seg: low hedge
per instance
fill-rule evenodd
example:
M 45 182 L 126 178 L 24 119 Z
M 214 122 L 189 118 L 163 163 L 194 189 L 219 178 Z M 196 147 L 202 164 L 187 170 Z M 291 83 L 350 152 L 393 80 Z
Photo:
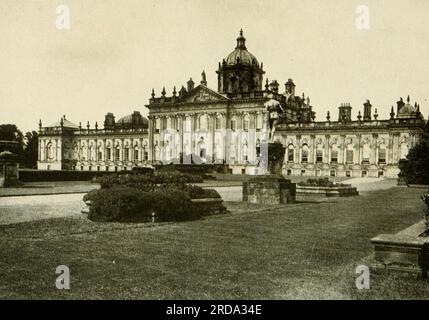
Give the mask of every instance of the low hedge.
M 112 188 L 93 190 L 84 196 L 84 201 L 91 201 L 90 210 L 88 216 L 90 220 L 102 222 L 142 222 L 149 221 L 152 216 L 155 212 L 157 221 L 182 221 L 198 219 L 202 216 L 194 207 L 189 196 L 184 191 L 170 189 L 168 193 L 163 191 L 145 192 L 137 189 L 121 186 L 117 186 Z
M 170 185 L 183 186 L 189 183 L 200 183 L 204 181 L 201 177 L 179 173 L 169 172 L 158 172 L 154 174 L 132 175 L 116 175 L 104 176 L 96 179 L 96 181 L 100 183 L 101 188 L 110 188 L 116 185 L 120 185 L 139 189 L 145 191 L 152 191 L 156 189 L 158 185 L 164 185 L 162 184 Z
M 116 172 L 110 171 L 89 171 L 67 170 L 39 170 L 23 169 L 19 170 L 20 181 L 27 182 L 57 181 L 89 181 L 103 177 L 117 176 L 124 175 L 134 175 L 141 174 L 143 171 L 146 175 L 153 171 L 153 169 L 147 168 L 141 168 L 131 171 L 120 171 Z
M 325 187 L 336 187 L 347 186 L 347 185 L 340 183 L 335 183 L 329 180 L 329 178 L 322 178 L 316 179 L 310 178 L 305 182 L 299 182 L 298 185 L 302 186 L 306 186 Z

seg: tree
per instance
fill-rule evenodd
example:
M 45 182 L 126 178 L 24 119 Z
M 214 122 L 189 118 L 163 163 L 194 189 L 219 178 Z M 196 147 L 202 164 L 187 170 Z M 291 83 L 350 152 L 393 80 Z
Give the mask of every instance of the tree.
M 24 149 L 22 158 L 23 162 L 24 165 L 31 168 L 36 168 L 37 164 L 38 156 L 38 134 L 35 130 L 31 132 L 26 132 L 25 137 L 26 144 Z
M 421 138 L 419 142 L 412 148 L 410 150 L 407 156 L 407 161 L 403 161 L 399 163 L 400 171 L 401 169 L 400 176 L 404 177 L 408 185 L 409 184 L 429 184 L 429 133 L 425 133 Z
M 12 150 L 8 150 L 15 153 L 19 155 L 22 153 L 24 142 L 24 138 L 22 132 L 18 129 L 16 125 L 12 124 L 1 124 L 0 127 L 0 141 L 9 141 L 16 142 L 19 144 Z

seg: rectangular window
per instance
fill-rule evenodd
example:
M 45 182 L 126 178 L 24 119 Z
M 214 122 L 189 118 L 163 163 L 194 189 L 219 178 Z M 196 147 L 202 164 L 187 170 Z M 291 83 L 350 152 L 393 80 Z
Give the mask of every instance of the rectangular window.
M 378 158 L 378 162 L 381 164 L 385 164 L 386 162 L 386 149 L 380 149 L 379 151 Z
M 120 159 L 120 150 L 121 149 L 117 148 L 115 150 L 115 161 L 119 161 Z
M 331 153 L 331 162 L 336 162 L 334 163 L 338 162 L 338 151 L 334 150 L 332 150 Z
M 148 153 L 146 150 L 144 153 L 144 160 L 148 160 Z
M 236 120 L 231 120 L 231 130 L 235 131 L 236 129 Z
M 124 156 L 125 160 L 124 158 L 125 161 L 129 161 L 129 148 L 125 148 Z
M 140 150 L 136 149 L 134 151 L 134 160 L 137 161 L 139 160 L 139 151 Z
M 316 150 L 316 162 L 323 162 L 323 150 Z
M 244 120 L 244 125 L 243 123 L 244 130 L 247 130 L 245 131 L 249 130 L 249 120 Z
M 346 162 L 349 163 L 353 163 L 354 153 L 354 151 L 352 150 L 347 150 L 346 153 Z
M 304 176 L 306 171 L 305 170 L 301 170 L 301 176 Z
M 294 162 L 294 149 L 288 149 L 288 162 Z
M 307 163 L 308 161 L 308 151 L 304 150 L 302 150 L 302 159 L 301 159 L 303 163 Z
M 330 175 L 331 177 L 335 177 L 336 175 L 336 171 L 334 170 L 330 170 Z
M 216 130 L 220 130 L 221 128 L 221 118 L 216 118 L 215 121 L 215 128 Z
M 106 150 L 106 159 L 110 161 L 111 159 L 111 150 L 112 149 L 108 148 Z
M 292 174 L 290 169 L 287 170 L 287 175 L 290 176 Z
M 103 160 L 102 153 L 100 150 L 98 153 L 98 160 Z
M 346 177 L 351 177 L 351 172 L 350 171 L 346 171 Z

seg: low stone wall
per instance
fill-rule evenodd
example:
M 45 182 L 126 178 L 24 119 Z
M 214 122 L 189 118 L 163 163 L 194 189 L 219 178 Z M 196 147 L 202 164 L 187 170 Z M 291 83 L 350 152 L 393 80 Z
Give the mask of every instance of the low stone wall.
M 424 222 L 422 221 L 396 234 L 381 234 L 371 240 L 375 250 L 374 261 L 372 268 L 375 272 L 384 271 L 393 271 L 410 274 L 414 276 L 418 276 L 424 278 L 428 278 L 429 262 L 429 237 L 423 235 L 425 228 Z
M 282 204 L 295 202 L 296 192 L 296 184 L 295 184 L 281 176 L 257 176 L 243 183 L 243 201 L 246 202 L 256 204 Z
M 297 185 L 296 190 L 296 200 L 317 200 L 322 198 L 333 197 L 339 197 L 356 196 L 359 194 L 356 187 L 352 187 L 351 185 L 347 186 L 323 187 L 311 186 L 307 186 Z

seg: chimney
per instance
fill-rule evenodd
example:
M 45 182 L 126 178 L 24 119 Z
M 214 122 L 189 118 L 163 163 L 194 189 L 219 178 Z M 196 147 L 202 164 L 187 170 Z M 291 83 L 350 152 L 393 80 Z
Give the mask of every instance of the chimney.
M 107 129 L 114 127 L 115 123 L 115 118 L 114 114 L 109 112 L 105 115 L 104 128 Z
M 269 88 L 270 86 L 270 91 L 272 91 L 276 93 L 278 93 L 279 87 L 279 85 L 277 81 L 275 80 L 274 80 L 270 83 Z
M 369 100 L 367 100 L 364 104 L 364 113 L 363 120 L 366 121 L 371 121 L 371 118 L 372 106 Z
M 340 107 L 339 108 L 339 117 L 338 121 L 341 122 L 350 122 L 351 120 L 351 112 L 352 108 L 350 105 L 350 103 L 342 103 Z
M 187 91 L 189 92 L 194 89 L 194 84 L 195 84 L 193 80 L 192 79 L 191 77 L 190 79 L 187 83 Z
M 288 94 L 292 96 L 293 98 L 295 95 L 295 84 L 294 84 L 292 79 L 288 79 L 288 80 L 285 84 L 286 95 L 287 94 Z

